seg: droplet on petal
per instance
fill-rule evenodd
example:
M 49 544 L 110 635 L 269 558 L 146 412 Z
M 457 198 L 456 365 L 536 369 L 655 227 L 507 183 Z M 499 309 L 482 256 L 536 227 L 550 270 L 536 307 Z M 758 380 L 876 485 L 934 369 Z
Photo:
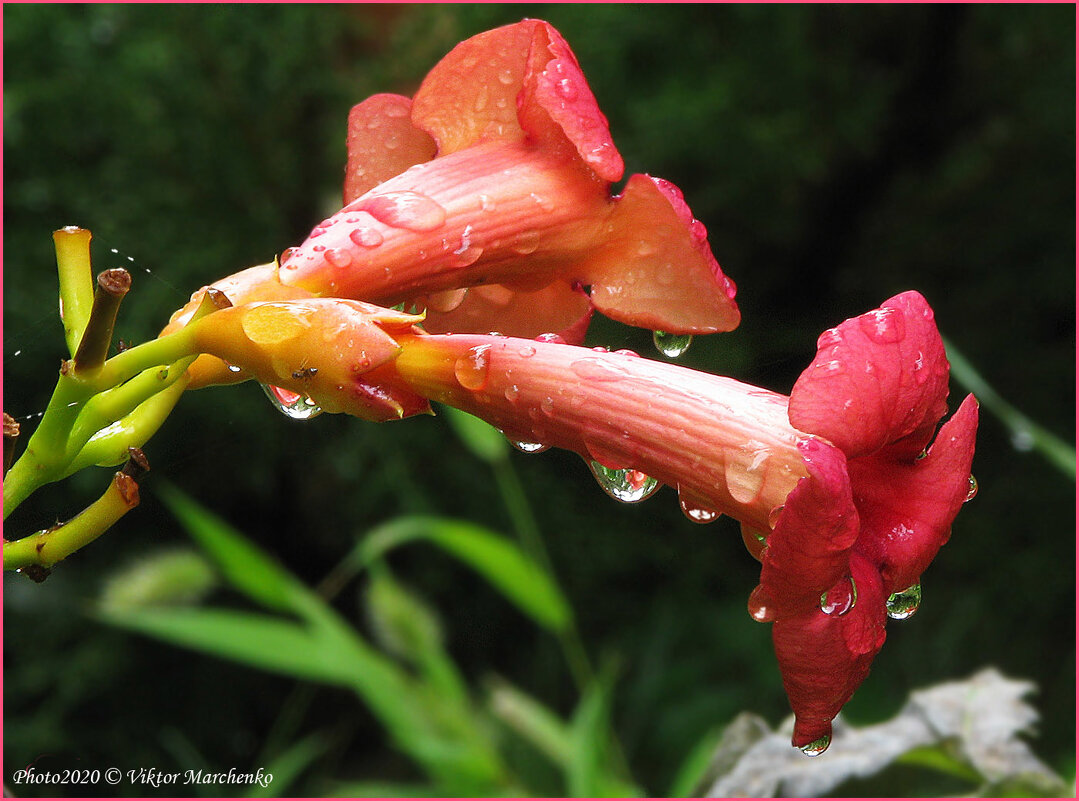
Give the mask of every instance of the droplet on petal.
M 695 523 L 706 524 L 715 521 L 721 514 L 714 510 L 706 508 L 697 501 L 685 496 L 680 489 L 679 492 L 679 503 L 682 511 L 686 518 Z
M 889 344 L 898 342 L 904 337 L 905 331 L 902 313 L 897 309 L 885 307 L 867 313 L 859 317 L 859 324 L 865 334 L 873 341 L 879 344 Z
M 299 420 L 308 420 L 322 413 L 322 409 L 309 398 L 280 387 L 262 384 L 260 385 L 273 406 L 290 419 Z
M 419 232 L 433 231 L 445 223 L 446 210 L 435 201 L 425 195 L 411 191 L 398 191 L 372 196 L 358 205 L 358 209 L 366 211 L 379 221 L 391 226 Z
M 781 504 L 770 510 L 768 517 L 768 525 L 770 529 L 774 530 L 784 510 L 785 506 Z
M 540 342 L 547 343 L 566 344 L 566 339 L 555 333 L 543 333 L 534 338 L 534 340 Z
M 821 595 L 820 604 L 821 611 L 828 615 L 841 616 L 847 614 L 857 604 L 857 588 L 852 577 L 848 576 L 839 581 L 834 587 Z
M 492 345 L 486 344 L 472 347 L 468 352 L 457 359 L 454 366 L 455 375 L 459 383 L 467 389 L 475 391 L 481 390 L 487 385 L 489 370 L 489 352 Z
M 979 490 L 977 479 L 971 474 L 968 479 L 969 481 L 969 488 L 967 494 L 964 499 L 964 502 L 968 502 L 974 499 L 977 495 Z
M 922 592 L 919 582 L 901 591 L 890 595 L 886 602 L 887 617 L 898 620 L 904 620 L 914 615 L 920 606 Z
M 644 500 L 652 495 L 658 488 L 659 484 L 657 480 L 637 470 L 630 468 L 621 469 L 605 467 L 597 461 L 590 461 L 590 468 L 598 483 L 609 495 L 617 500 L 628 503 L 634 503 Z
M 358 227 L 349 233 L 350 240 L 355 244 L 362 247 L 369 248 L 378 247 L 384 240 L 383 236 L 376 228 L 362 227 Z
M 436 312 L 447 313 L 452 311 L 459 307 L 464 300 L 468 292 L 468 288 L 458 288 L 435 293 L 427 296 L 427 308 Z
M 673 334 L 657 330 L 653 332 L 653 341 L 658 351 L 669 358 L 677 358 L 683 355 L 688 349 L 692 341 L 692 335 L 685 335 Z
M 341 268 L 345 268 L 351 265 L 352 261 L 352 256 L 348 251 L 337 248 L 330 248 L 323 253 L 325 260 L 335 267 Z
M 815 757 L 820 755 L 826 751 L 830 745 L 831 741 L 831 735 L 825 735 L 802 747 L 801 749 L 804 754 L 810 757 Z

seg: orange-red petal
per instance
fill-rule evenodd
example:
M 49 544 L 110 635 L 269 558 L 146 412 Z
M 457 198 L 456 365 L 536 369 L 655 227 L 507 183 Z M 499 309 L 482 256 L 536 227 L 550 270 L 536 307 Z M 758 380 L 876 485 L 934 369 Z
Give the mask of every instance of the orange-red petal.
M 434 157 L 436 149 L 434 141 L 430 135 L 414 126 L 411 119 L 412 99 L 397 94 L 377 94 L 352 107 L 348 118 L 347 137 L 347 160 L 343 198 L 345 205 L 381 183 L 403 172 L 411 166 L 427 161 Z

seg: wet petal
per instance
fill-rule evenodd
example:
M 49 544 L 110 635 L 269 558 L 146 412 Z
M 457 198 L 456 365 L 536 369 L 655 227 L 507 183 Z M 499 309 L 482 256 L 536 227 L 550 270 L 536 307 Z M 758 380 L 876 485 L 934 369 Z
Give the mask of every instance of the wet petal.
M 799 748 L 831 733 L 831 721 L 869 673 L 872 662 L 885 640 L 885 595 L 880 575 L 867 560 L 854 556 L 851 562 L 851 576 L 857 589 L 857 602 L 844 615 L 827 614 L 819 608 L 799 616 L 778 620 L 773 626 L 773 641 L 785 688 L 796 719 L 792 744 Z
M 705 226 L 695 219 L 677 187 L 667 181 L 639 174 L 631 176 L 622 195 L 615 199 L 615 208 L 603 239 L 603 246 L 585 266 L 585 281 L 591 284 L 592 303 L 605 315 L 629 324 L 681 334 L 708 333 L 733 330 L 740 321 L 733 282 L 724 275 L 707 242 Z
M 809 473 L 788 496 L 774 529 L 768 537 L 762 561 L 761 588 L 762 600 L 780 617 L 798 615 L 819 608 L 821 594 L 837 583 L 849 571 L 850 551 L 859 533 L 859 517 L 852 500 L 846 460 L 838 449 L 819 439 L 807 439 L 798 444 Z
M 587 294 L 565 281 L 554 281 L 550 285 L 535 291 L 519 291 L 503 285 L 484 285 L 470 289 L 462 302 L 450 311 L 438 312 L 429 307 L 424 327 L 430 333 L 478 332 L 497 331 L 508 336 L 531 338 L 547 333 L 558 333 L 569 344 L 581 344 L 591 313 L 591 304 Z
M 881 569 L 886 593 L 893 593 L 915 584 L 949 537 L 951 524 L 970 491 L 969 480 L 978 419 L 978 404 L 969 394 L 953 417 L 944 425 L 924 458 L 909 462 L 900 462 L 886 456 L 870 457 L 852 461 L 849 467 L 863 529 L 855 548 Z
M 522 87 L 534 29 L 545 23 L 529 20 L 482 33 L 461 42 L 430 71 L 414 97 L 412 117 L 414 124 L 431 135 L 437 144 L 439 156 L 455 152 L 482 141 L 501 139 L 518 141 L 525 137 L 517 119 L 517 97 Z
M 948 364 L 930 307 L 919 293 L 910 291 L 887 300 L 879 309 L 849 320 L 822 334 L 818 341 L 818 352 L 812 364 L 798 379 L 791 394 L 790 419 L 795 427 L 827 438 L 843 450 L 849 458 L 867 454 L 902 440 L 901 455 L 914 456 L 923 448 L 946 409 L 948 386 Z
M 414 126 L 411 119 L 412 99 L 394 94 L 378 94 L 368 98 L 351 109 L 348 119 L 347 138 L 348 157 L 344 185 L 344 205 L 348 204 L 379 184 L 403 172 L 413 165 L 427 161 L 434 157 L 436 148 L 430 135 Z

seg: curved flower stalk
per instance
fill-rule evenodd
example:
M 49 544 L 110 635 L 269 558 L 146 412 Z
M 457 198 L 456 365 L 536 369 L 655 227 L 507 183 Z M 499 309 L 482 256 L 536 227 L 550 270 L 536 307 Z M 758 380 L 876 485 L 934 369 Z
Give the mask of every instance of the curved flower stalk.
M 444 402 L 488 420 L 514 441 L 563 447 L 583 455 L 606 490 L 622 500 L 642 500 L 662 482 L 675 487 L 688 518 L 705 523 L 724 513 L 741 521 L 746 545 L 762 563 L 761 583 L 750 596 L 750 614 L 760 622 L 774 622 L 773 641 L 796 722 L 793 743 L 815 754 L 827 748 L 832 719 L 865 677 L 884 641 L 886 618 L 912 614 L 918 579 L 948 538 L 954 517 L 975 487 L 971 474 L 978 405 L 971 395 L 937 432 L 946 410 L 948 366 L 930 307 L 918 293 L 907 292 L 821 335 L 816 358 L 787 397 L 732 380 L 640 358 L 629 352 L 608 353 L 564 344 L 549 336 L 534 340 L 487 335 L 428 335 L 412 325 L 417 319 L 326 299 L 298 303 L 260 304 L 219 312 L 198 322 L 200 346 L 228 358 L 242 357 L 252 346 L 246 318 L 276 317 L 272 331 L 294 330 L 295 343 L 263 342 L 264 353 L 245 366 L 267 383 L 276 381 L 328 408 L 380 421 L 427 410 L 427 400 Z M 338 343 L 310 384 L 294 368 L 319 338 Z M 248 341 L 225 350 L 240 331 Z
M 611 139 L 609 128 L 570 48 L 555 29 L 543 21 L 529 20 L 478 35 L 460 44 L 431 70 L 413 99 L 383 93 L 356 105 L 349 117 L 345 208 L 316 226 L 304 243 L 283 253 L 279 264 L 262 265 L 214 284 L 235 304 L 309 296 L 352 298 L 388 306 L 405 302 L 426 308 L 425 329 L 431 332 L 497 331 L 527 337 L 554 330 L 570 341 L 581 342 L 593 308 L 619 321 L 682 335 L 732 330 L 740 322 L 733 283 L 723 274 L 707 242 L 705 227 L 694 218 L 678 189 L 664 180 L 633 174 L 621 194 L 612 198 L 609 186 L 623 176 L 623 161 Z M 221 365 L 202 360 L 192 372 L 192 386 L 236 381 Z M 198 296 L 174 317 L 167 332 L 181 326 L 198 302 Z

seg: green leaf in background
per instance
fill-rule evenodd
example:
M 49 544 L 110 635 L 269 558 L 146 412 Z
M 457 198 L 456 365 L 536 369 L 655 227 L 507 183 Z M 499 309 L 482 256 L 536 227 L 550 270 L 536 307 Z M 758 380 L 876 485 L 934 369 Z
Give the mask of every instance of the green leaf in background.
M 309 605 L 305 601 L 310 592 L 289 573 L 241 535 L 236 530 L 176 489 L 162 484 L 156 488 L 163 502 L 176 516 L 187 531 L 203 548 L 214 561 L 230 584 L 256 602 L 269 608 L 283 611 L 300 612 Z
M 439 793 L 438 788 L 428 785 L 419 785 L 372 781 L 362 781 L 358 782 L 343 782 L 331 784 L 325 797 L 346 798 L 428 798 L 438 797 Z
M 397 546 L 419 540 L 433 543 L 476 571 L 522 611 L 543 627 L 555 631 L 564 631 L 570 622 L 571 614 L 570 606 L 549 575 L 535 562 L 529 558 L 513 543 L 504 537 L 472 523 L 444 518 L 424 517 L 401 517 L 373 529 L 358 545 L 352 557 L 364 568 Z
M 304 625 L 257 613 L 217 609 L 102 609 L 97 614 L 104 622 L 184 647 L 284 675 L 352 687 L 356 680 L 356 665 L 348 652 L 330 647 L 328 639 L 316 637 Z
M 450 406 L 441 406 L 442 412 L 460 441 L 479 459 L 494 464 L 504 460 L 509 455 L 509 444 L 500 431 L 479 418 Z
M 570 724 L 569 737 L 571 758 L 567 768 L 567 783 L 570 796 L 578 797 L 633 797 L 641 795 L 641 790 L 620 777 L 611 767 L 609 752 L 613 736 L 610 726 L 610 709 L 613 681 L 612 671 L 605 671 L 603 676 L 597 680 L 588 688 L 577 709 Z

